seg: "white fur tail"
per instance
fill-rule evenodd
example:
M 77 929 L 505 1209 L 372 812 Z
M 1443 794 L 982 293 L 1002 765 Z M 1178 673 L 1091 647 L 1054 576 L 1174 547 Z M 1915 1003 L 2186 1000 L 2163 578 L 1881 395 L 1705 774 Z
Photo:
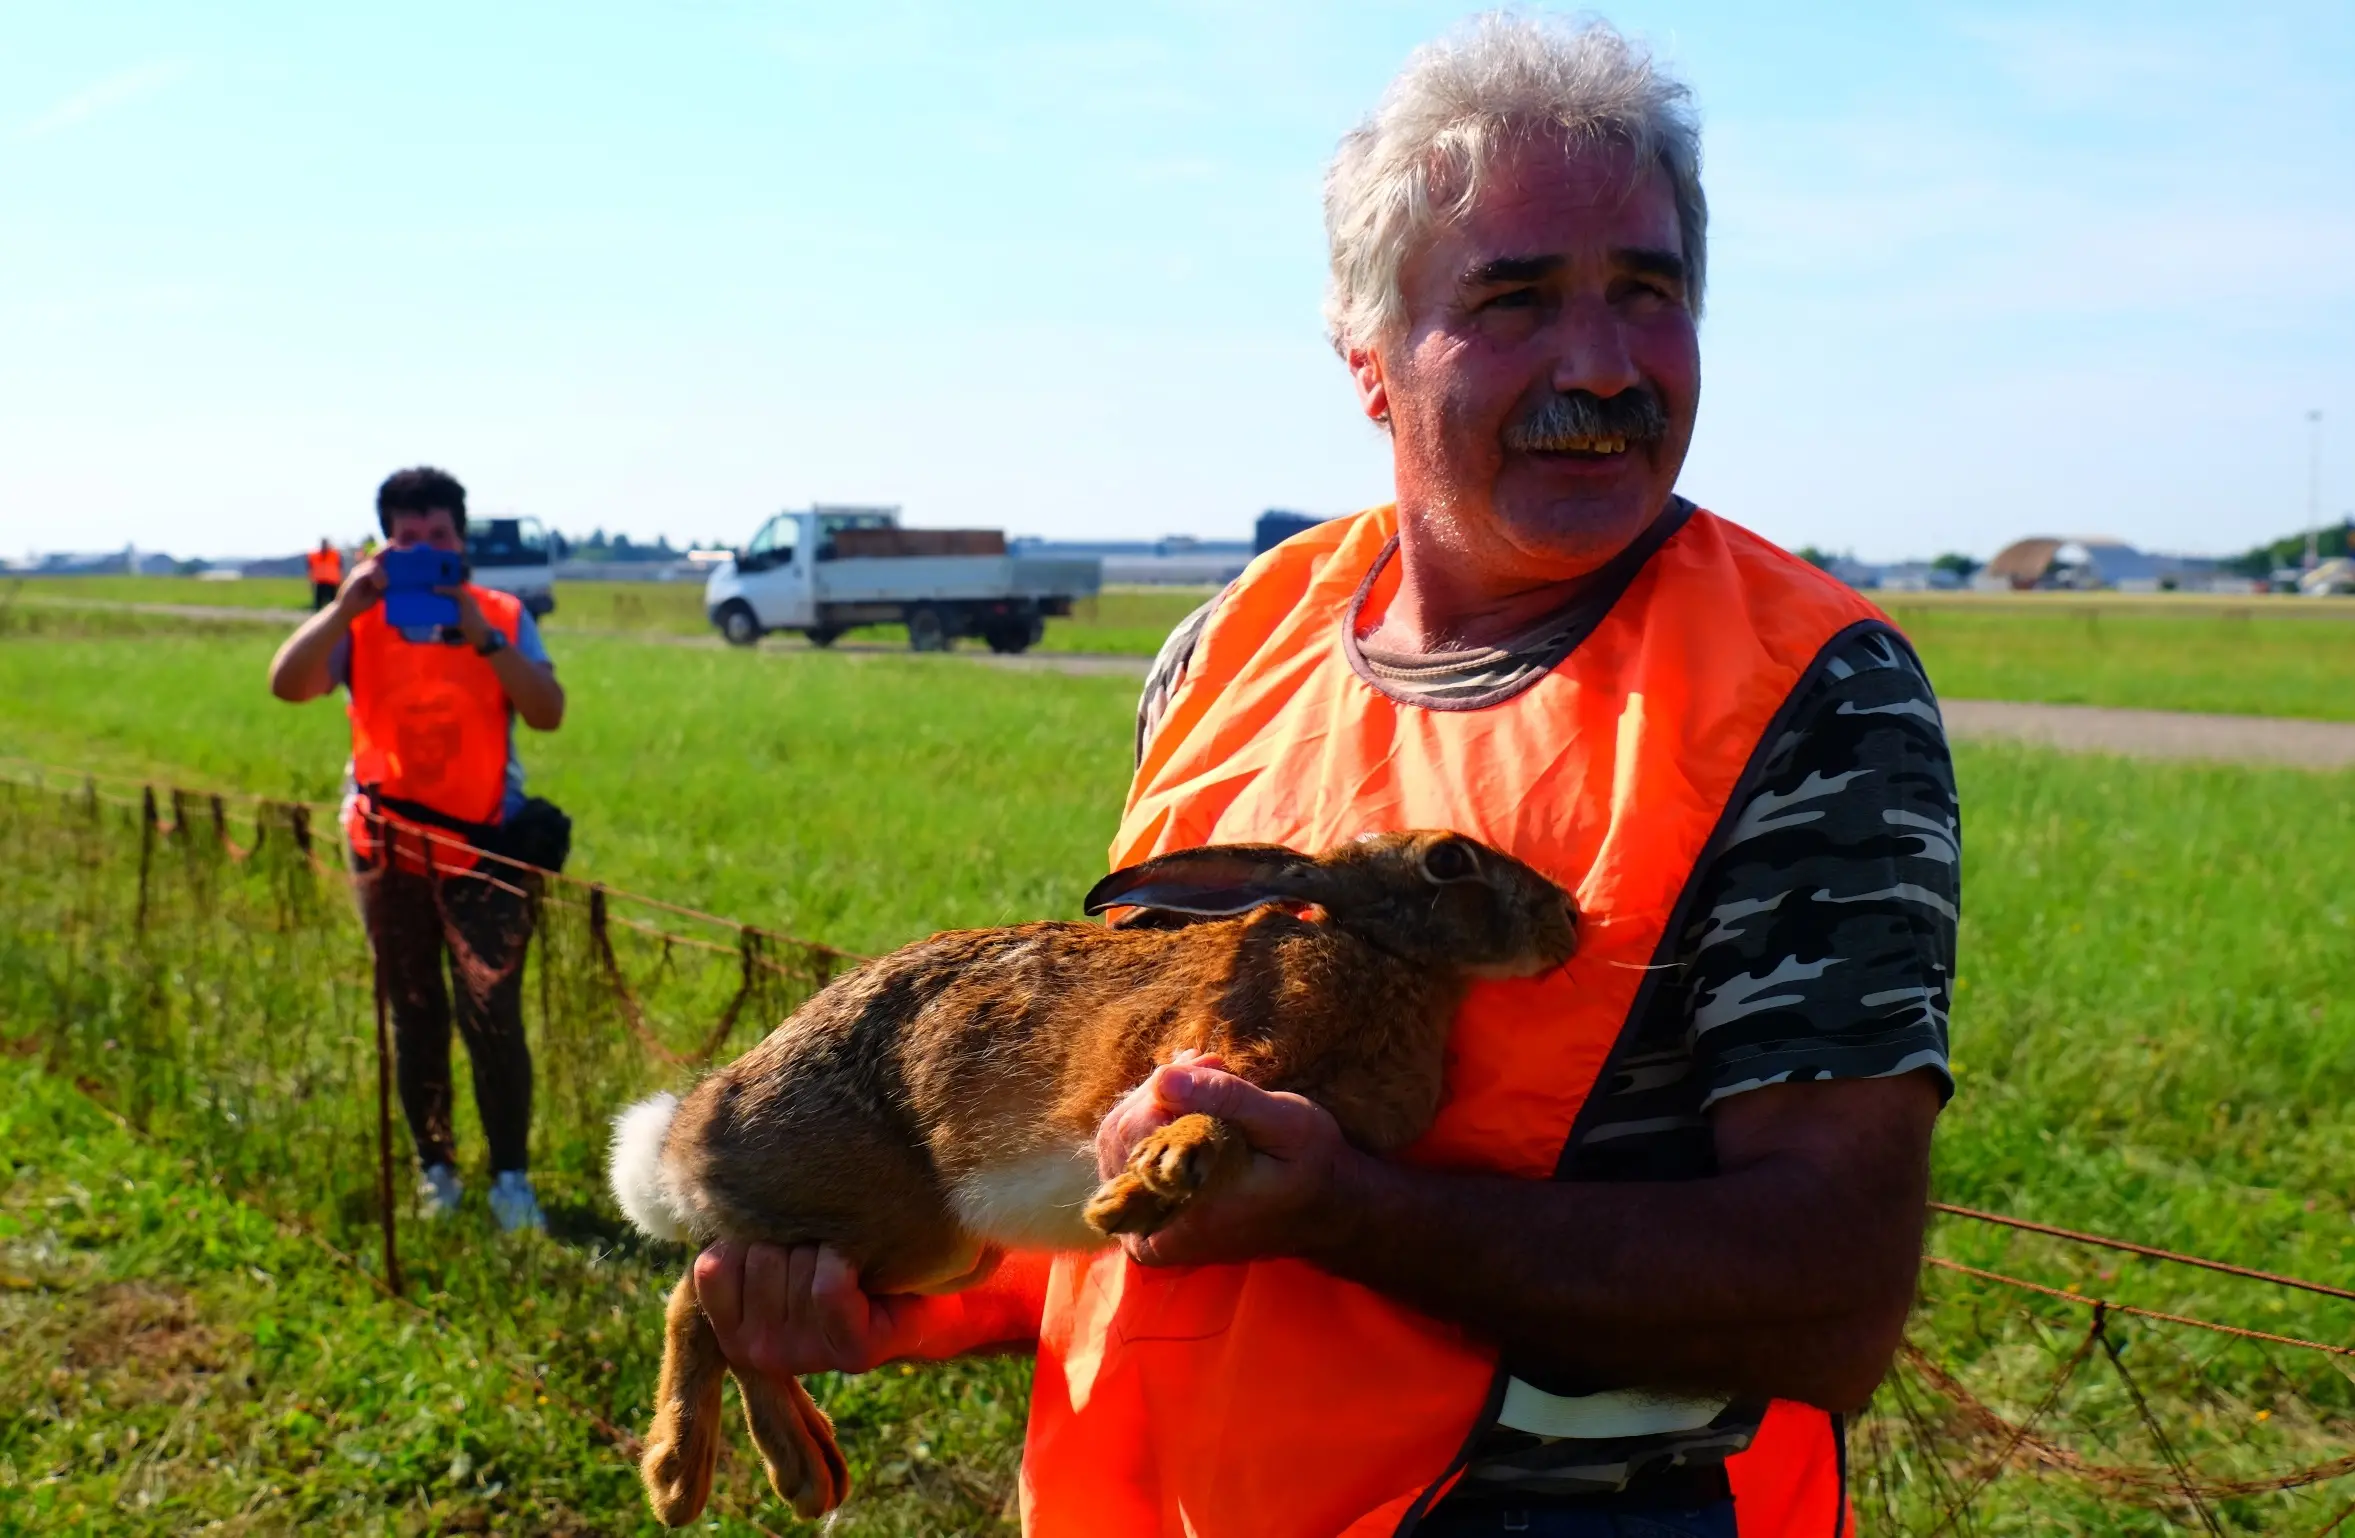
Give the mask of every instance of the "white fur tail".
M 609 1161 L 609 1179 L 614 1196 L 627 1217 L 648 1237 L 685 1242 L 692 1235 L 663 1167 L 663 1153 L 667 1132 L 680 1103 L 677 1095 L 663 1091 L 633 1105 L 615 1118 Z

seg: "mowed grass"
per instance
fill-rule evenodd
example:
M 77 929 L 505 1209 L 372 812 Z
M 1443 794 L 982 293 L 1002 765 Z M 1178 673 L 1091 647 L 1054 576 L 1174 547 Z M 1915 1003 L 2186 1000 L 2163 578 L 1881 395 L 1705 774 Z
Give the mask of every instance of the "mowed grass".
M 1887 593 L 1876 596 L 1913 638 L 1942 694 L 1956 699 L 1995 699 L 2355 721 L 2355 600 L 2104 594 L 1942 595 Z M 603 582 L 562 584 L 558 611 L 545 622 L 552 639 L 597 634 L 709 638 L 700 583 Z M 1174 625 L 1211 595 L 1211 588 L 1121 588 L 1081 602 L 1070 618 L 1049 620 L 1040 651 L 1151 656 Z M 292 581 L 205 582 L 178 578 L 70 578 L 17 582 L 13 590 L 41 606 L 72 599 L 288 609 L 290 618 L 307 604 L 307 585 Z M 907 639 L 899 627 L 866 627 L 843 638 L 851 648 L 901 648 Z M 808 650 L 800 638 L 780 635 L 763 641 L 762 652 Z
M 577 1227 L 576 1199 L 559 1180 L 549 1207 L 564 1242 L 500 1242 L 478 1211 L 406 1240 L 413 1306 L 396 1303 L 303 1234 L 224 1194 L 193 1163 L 127 1131 L 64 1077 L 0 1053 L 0 1375 L 0 1533 L 56 1535 L 319 1532 L 376 1535 L 504 1532 L 555 1535 L 655 1533 L 632 1464 L 598 1422 L 613 1419 L 643 1432 L 659 1352 L 660 1304 L 678 1260 Z M 816 1381 L 846 1443 L 863 1499 L 831 1529 L 843 1538 L 929 1538 L 947 1532 L 1003 1531 L 1027 1392 L 1024 1364 L 1002 1359 Z M 745 1536 L 798 1525 L 768 1497 L 748 1444 L 731 1424 L 703 1531 Z M 497 1297 L 493 1310 L 454 1302 L 447 1281 L 464 1297 Z
M 1957 750 L 1968 848 L 1961 977 L 1954 1029 L 1960 1093 L 1940 1123 L 1938 1195 L 2355 1286 L 2355 776 L 2070 757 L 1995 745 Z M 880 949 L 947 925 L 1068 913 L 1101 866 L 1127 776 L 1131 679 L 1017 673 L 896 657 L 741 655 L 579 638 L 563 652 L 574 717 L 561 734 L 525 740 L 535 782 L 575 813 L 580 871 L 851 947 Z M 303 1488 L 312 1510 L 379 1514 L 386 1530 L 433 1531 L 439 1509 L 630 1532 L 643 1520 L 612 1452 L 498 1397 L 496 1374 L 451 1361 L 449 1342 L 404 1335 L 393 1305 L 335 1291 L 325 1260 L 276 1251 L 249 1259 L 140 1238 L 159 1196 L 20 1161 L 10 1220 L 21 1239 L 88 1269 L 9 1298 L 3 1363 L 17 1381 L 49 1383 L 71 1422 L 0 1421 L 0 1455 L 45 1500 L 80 1503 L 93 1530 L 179 1531 L 136 1501 L 216 1509 L 265 1488 Z M 325 795 L 343 748 L 340 712 L 271 702 L 260 688 L 269 637 L 220 630 L 0 640 L 0 752 L 284 793 Z M 268 1414 L 238 1396 L 142 1409 L 116 1363 L 76 1354 L 92 1309 L 163 1309 L 238 1345 L 277 1307 L 298 1273 L 341 1311 L 275 1368 Z M 2349 1340 L 2343 1307 L 1947 1221 L 1932 1242 L 1949 1255 L 2128 1301 L 2329 1341 Z M 2300 1395 L 2330 1399 L 2294 1355 L 2285 1375 L 2218 1390 L 2210 1435 L 2229 1434 L 2261 1469 L 2344 1448 L 2344 1422 L 2316 1421 Z M 2052 1321 L 2056 1340 L 2083 1327 L 2064 1305 L 2030 1304 L 1934 1277 L 1926 1344 L 1981 1385 L 2041 1386 L 2012 1356 L 1974 1355 L 2029 1314 Z M 859 1436 L 1012 1438 L 1017 1421 L 950 1371 L 860 1385 L 872 1398 Z M 378 1463 L 324 1455 L 386 1411 L 381 1385 L 416 1380 L 498 1407 L 432 1434 L 474 1438 L 465 1470 L 451 1452 Z M 2168 1520 L 2124 1510 L 2092 1515 L 2024 1478 L 2000 1482 L 1987 1531 L 2168 1531 Z M 2229 1517 L 2239 1530 L 2311 1530 L 2346 1496 L 2313 1510 L 2246 1502 Z M 615 1329 L 622 1381 L 642 1383 L 654 1332 L 650 1302 Z M 70 1119 L 54 1080 L 0 1080 L 14 1115 Z M 185 1436 L 140 1464 L 129 1428 L 171 1414 L 218 1440 Z M 2137 1331 L 2156 1388 L 2185 1342 Z M 55 1238 L 22 1239 L 58 1212 L 101 1217 Z M 901 1489 L 888 1509 L 925 1532 L 922 1496 Z M 248 1220 L 208 1206 L 190 1233 Z M 616 1404 L 623 1424 L 643 1427 L 644 1405 Z
M 592 1439 L 590 1423 L 549 1401 L 473 1339 L 390 1303 L 364 1278 L 188 1172 L 172 1154 L 127 1135 L 68 1082 L 16 1057 L 0 1060 L 0 1366 L 12 1388 L 0 1417 L 0 1531 L 25 1534 L 178 1533 L 224 1522 L 223 1531 L 287 1531 L 306 1521 L 340 1534 L 483 1530 L 482 1508 L 495 1502 L 515 1527 L 534 1531 L 603 1530 L 605 1512 L 634 1496 L 629 1469 Z
M 1903 594 L 1877 595 L 1915 643 L 1940 694 L 1953 698 L 2012 700 L 2355 721 L 2355 601 L 2281 598 L 2233 604 L 2207 599 L 2108 601 L 2059 594 L 1993 601 L 1970 596 L 1930 600 Z
M 565 644 L 558 660 L 569 698 L 568 723 L 556 734 L 517 733 L 530 784 L 575 816 L 575 873 L 858 951 L 878 951 L 940 928 L 1076 913 L 1079 898 L 1102 870 L 1129 767 L 1136 680 L 1128 677 L 1044 677 L 932 658 L 684 649 L 582 637 Z M 226 628 L 208 634 L 168 631 L 0 642 L 0 753 L 64 765 L 323 801 L 337 795 L 349 734 L 339 698 L 293 707 L 269 697 L 263 680 L 275 637 Z
M 293 613 L 309 610 L 311 590 L 307 580 L 296 578 L 205 580 L 192 576 L 114 576 L 0 578 L 0 603 L 12 599 L 81 600 L 106 603 L 140 603 L 283 610 Z
M 310 587 L 304 580 L 273 578 L 207 581 L 195 578 L 110 576 L 0 580 L 0 607 L 14 598 L 30 600 L 34 607 L 70 602 L 167 605 L 285 611 L 290 627 L 310 606 Z M 704 611 L 702 582 L 568 581 L 558 585 L 556 611 L 541 622 L 551 636 L 586 632 L 657 637 L 709 637 L 715 634 Z M 1117 587 L 1076 602 L 1072 616 L 1049 619 L 1037 651 L 1151 656 L 1172 628 L 1216 590 L 1208 587 Z M 843 640 L 853 646 L 906 646 L 904 626 L 868 626 L 848 632 Z M 807 647 L 799 637 L 780 634 L 763 642 L 767 649 Z M 965 640 L 959 646 L 983 650 L 981 642 Z

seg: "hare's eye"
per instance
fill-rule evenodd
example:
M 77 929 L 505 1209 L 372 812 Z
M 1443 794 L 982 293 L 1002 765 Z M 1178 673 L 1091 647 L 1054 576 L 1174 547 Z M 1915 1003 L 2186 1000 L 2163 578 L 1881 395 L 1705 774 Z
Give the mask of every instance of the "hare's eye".
M 1424 854 L 1422 862 L 1424 872 L 1429 879 L 1442 883 L 1462 881 L 1473 877 L 1477 871 L 1472 855 L 1459 843 L 1450 841 L 1435 845 Z

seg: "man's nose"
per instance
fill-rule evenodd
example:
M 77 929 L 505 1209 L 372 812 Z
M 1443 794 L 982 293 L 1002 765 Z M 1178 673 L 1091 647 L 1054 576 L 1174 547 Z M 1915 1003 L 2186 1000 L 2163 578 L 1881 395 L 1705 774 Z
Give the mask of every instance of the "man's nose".
M 1555 392 L 1584 391 L 1599 397 L 1609 397 L 1640 385 L 1643 379 L 1636 366 L 1620 318 L 1606 300 L 1598 296 L 1579 299 L 1563 307 L 1555 327 L 1555 361 L 1551 379 Z

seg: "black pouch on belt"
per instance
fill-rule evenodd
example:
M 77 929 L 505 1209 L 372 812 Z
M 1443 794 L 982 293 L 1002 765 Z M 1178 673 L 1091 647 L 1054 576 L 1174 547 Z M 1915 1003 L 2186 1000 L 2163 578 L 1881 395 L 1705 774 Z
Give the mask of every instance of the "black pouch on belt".
M 551 801 L 537 796 L 528 798 L 515 814 L 490 828 L 483 846 L 493 852 L 554 873 L 562 870 L 570 852 L 572 822 L 568 814 Z
M 415 802 L 364 789 L 370 804 L 399 818 L 457 834 L 476 848 L 552 872 L 561 871 L 569 854 L 572 820 L 558 805 L 542 797 L 529 797 L 514 815 L 496 823 L 475 823 L 456 818 Z

